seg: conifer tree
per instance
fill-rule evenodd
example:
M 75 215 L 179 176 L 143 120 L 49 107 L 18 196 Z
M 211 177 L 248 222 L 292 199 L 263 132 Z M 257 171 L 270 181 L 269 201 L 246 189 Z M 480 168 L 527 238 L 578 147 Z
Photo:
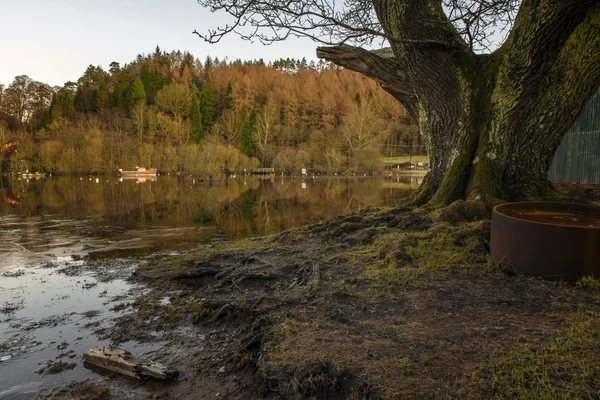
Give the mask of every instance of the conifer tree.
M 216 112 L 215 98 L 215 94 L 210 76 L 209 74 L 206 74 L 205 81 L 202 90 L 200 94 L 200 109 L 202 116 L 202 122 L 205 129 L 209 130 L 215 122 L 217 117 Z
M 117 74 L 121 71 L 119 62 L 114 61 L 109 64 L 109 71 L 112 76 L 113 76 Z
M 144 86 L 141 79 L 139 75 L 138 75 L 135 80 L 133 84 L 131 89 L 131 93 L 129 105 L 130 109 L 136 105 L 141 102 L 146 102 L 146 94 Z
M 150 101 L 150 103 L 153 103 L 154 97 L 159 90 L 164 86 L 164 82 L 159 72 L 155 68 L 150 71 L 147 66 L 145 62 L 143 62 L 141 67 L 139 76 L 144 86 L 146 93 L 147 97 Z
M 124 108 L 126 103 L 124 101 L 125 96 L 129 88 L 129 80 L 126 71 L 122 71 L 118 73 L 118 79 L 115 85 L 111 94 L 111 105 L 116 108 Z
M 75 108 L 77 112 L 85 113 L 90 111 L 90 109 L 87 105 L 86 98 L 86 89 L 85 89 L 80 85 L 79 84 L 76 90 L 74 98 L 74 102 Z
M 72 119 L 75 115 L 74 97 L 72 93 L 69 89 L 63 88 L 54 94 L 50 105 L 48 115 L 49 113 L 48 123 L 54 122 L 63 119 Z
M 207 56 L 205 60 L 204 67 L 204 68 L 207 72 L 207 73 L 211 71 L 214 65 L 212 58 L 209 56 Z
M 77 88 L 74 101 L 77 112 L 86 113 L 96 111 L 96 104 L 98 96 L 98 83 L 103 74 L 102 68 L 89 65 L 85 72 L 79 79 L 77 83 Z
M 192 100 L 190 105 L 190 109 L 189 126 L 191 140 L 195 143 L 199 143 L 203 139 L 204 135 L 202 121 L 202 115 L 200 109 L 200 105 L 197 100 L 196 96 L 192 96 Z
M 107 83 L 105 77 L 101 81 L 96 93 L 95 94 L 95 98 L 94 111 L 98 111 L 102 109 L 110 107 L 110 92 L 109 94 Z
M 227 109 L 232 109 L 234 108 L 234 104 L 233 91 L 231 81 L 228 81 L 228 84 L 225 97 L 224 108 Z
M 186 66 L 191 69 L 193 69 L 194 65 L 194 59 L 191 53 L 187 52 L 184 52 L 182 61 L 180 67 L 180 71 L 182 74 Z
M 256 142 L 254 138 L 253 132 L 255 128 L 256 120 L 256 111 L 252 110 L 249 117 L 247 117 L 247 111 L 245 107 L 242 110 L 242 117 L 246 122 L 243 127 L 240 139 L 240 148 L 242 152 L 246 155 L 250 157 L 254 157 L 258 156 L 259 150 Z

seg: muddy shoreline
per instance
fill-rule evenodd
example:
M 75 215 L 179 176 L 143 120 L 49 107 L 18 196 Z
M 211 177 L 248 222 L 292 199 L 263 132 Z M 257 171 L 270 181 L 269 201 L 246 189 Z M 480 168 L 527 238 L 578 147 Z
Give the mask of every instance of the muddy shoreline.
M 45 396 L 52 399 L 100 399 L 317 398 L 583 398 L 599 395 L 600 282 L 587 278 L 573 285 L 505 274 L 489 262 L 489 224 L 486 208 L 459 202 L 443 210 L 389 208 L 371 210 L 271 236 L 209 245 L 179 257 L 165 256 L 138 267 L 129 279 L 148 286 L 151 291 L 119 305 L 123 313 L 103 335 L 115 345 L 131 341 L 162 344 L 146 357 L 180 369 L 180 378 L 175 382 L 138 381 L 113 374 L 56 388 Z
M 3 272 L 3 298 L 8 298 L 6 294 L 12 294 L 12 300 L 0 304 L 0 367 L 0 399 L 22 399 L 35 398 L 40 389 L 44 392 L 53 387 L 73 380 L 91 377 L 93 373 L 82 366 L 81 354 L 95 343 L 109 344 L 111 340 L 98 337 L 112 325 L 112 320 L 121 314 L 112 310 L 112 305 L 122 301 L 134 299 L 148 290 L 144 285 L 136 285 L 125 281 L 131 274 L 138 262 L 119 260 L 92 263 L 74 259 L 70 257 L 63 257 L 61 261 L 44 263 L 41 267 L 11 270 Z M 150 343 L 142 344 L 131 342 L 123 345 L 135 351 L 152 350 L 157 345 Z
M 180 259 L 181 253 L 209 244 L 242 237 L 252 237 L 272 233 L 358 211 L 370 205 L 396 204 L 411 193 L 418 184 L 410 177 L 397 176 L 392 178 L 312 179 L 305 181 L 280 177 L 266 181 L 247 178 L 218 183 L 211 187 L 183 179 L 164 177 L 155 182 L 119 182 L 109 179 L 92 180 L 69 177 L 54 177 L 32 181 L 21 179 L 4 180 L 9 202 L 0 202 L 0 304 L 0 400 L 35 398 L 40 388 L 44 394 L 51 388 L 76 380 L 100 377 L 84 367 L 81 356 L 86 350 L 99 344 L 111 345 L 113 320 L 144 305 L 144 294 L 149 290 L 147 281 L 130 279 L 133 270 L 155 257 Z M 167 335 L 158 328 L 144 341 L 122 341 L 118 344 L 137 355 L 158 349 L 169 342 L 160 340 Z M 151 326 L 163 323 L 159 312 L 146 320 Z M 169 292 L 156 301 L 161 307 L 171 304 Z M 197 332 L 195 324 L 190 332 Z

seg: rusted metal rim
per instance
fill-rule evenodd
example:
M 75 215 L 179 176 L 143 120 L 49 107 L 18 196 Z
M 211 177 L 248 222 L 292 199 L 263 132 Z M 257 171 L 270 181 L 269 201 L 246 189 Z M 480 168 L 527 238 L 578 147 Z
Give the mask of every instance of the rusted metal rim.
M 560 279 L 575 280 L 583 276 L 600 276 L 600 207 L 595 205 L 572 203 L 538 202 L 521 202 L 519 203 L 507 203 L 493 207 L 492 218 L 491 256 L 494 262 L 516 273 L 539 276 L 552 279 Z M 566 216 L 561 219 L 561 212 Z
M 497 205 L 493 209 L 493 214 L 495 213 L 500 214 L 507 218 L 530 222 L 530 223 L 554 226 L 568 226 L 573 228 L 590 229 L 600 229 L 600 227 L 579 226 L 567 225 L 529 220 L 526 220 L 512 216 L 506 213 L 509 209 L 518 209 L 523 210 L 541 208 L 548 211 L 572 211 L 580 213 L 587 213 L 591 215 L 595 215 L 600 216 L 600 206 L 590 204 L 555 202 L 514 202 Z

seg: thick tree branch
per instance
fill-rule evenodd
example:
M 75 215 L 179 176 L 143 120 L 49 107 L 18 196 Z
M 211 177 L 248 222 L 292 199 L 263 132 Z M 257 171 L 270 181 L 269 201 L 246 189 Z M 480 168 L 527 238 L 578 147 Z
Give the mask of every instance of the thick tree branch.
M 372 52 L 359 48 L 346 45 L 329 47 L 317 47 L 317 57 L 327 60 L 343 67 L 362 74 L 373 79 L 385 88 L 391 88 L 400 93 L 411 95 L 413 92 L 401 67 L 397 61 L 391 57 L 383 57 Z
M 381 49 L 373 51 L 369 51 L 359 48 L 346 45 L 329 47 L 321 47 L 317 48 L 317 57 L 321 58 L 353 71 L 358 72 L 378 82 L 382 87 L 402 104 L 414 118 L 416 115 L 416 102 L 413 89 L 409 82 L 405 72 L 401 65 L 397 62 L 393 51 L 389 48 Z

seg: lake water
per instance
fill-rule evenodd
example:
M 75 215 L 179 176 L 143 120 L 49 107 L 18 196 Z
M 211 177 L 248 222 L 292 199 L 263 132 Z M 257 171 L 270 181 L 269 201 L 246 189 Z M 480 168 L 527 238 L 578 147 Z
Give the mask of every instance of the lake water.
M 113 177 L 51 177 L 27 179 L 14 176 L 0 178 L 0 331 L 0 399 L 32 398 L 41 390 L 94 375 L 82 366 L 82 353 L 95 345 L 110 343 L 101 338 L 101 333 L 119 313 L 112 310 L 112 306 L 144 293 L 144 287 L 130 284 L 125 280 L 136 266 L 157 254 L 178 254 L 202 244 L 274 233 L 359 211 L 367 207 L 391 205 L 408 196 L 419 186 L 422 176 L 393 176 L 372 178 L 277 177 L 270 180 L 253 177 L 231 177 L 221 181 L 200 182 L 188 177 L 162 176 L 153 181 L 123 180 Z M 73 368 L 56 374 L 37 373 L 47 362 L 74 363 Z M 161 342 L 151 344 L 127 343 L 120 345 L 138 355 L 160 347 Z

